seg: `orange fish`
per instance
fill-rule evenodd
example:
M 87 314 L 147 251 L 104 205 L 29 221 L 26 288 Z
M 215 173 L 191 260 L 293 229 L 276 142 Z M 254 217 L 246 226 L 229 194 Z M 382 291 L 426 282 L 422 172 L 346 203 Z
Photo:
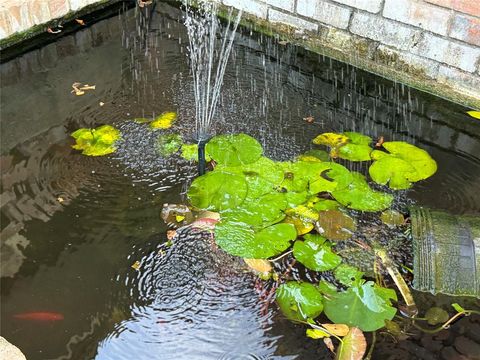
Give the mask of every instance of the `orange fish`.
M 53 312 L 29 312 L 25 313 L 22 313 L 13 315 L 14 318 L 19 319 L 25 320 L 42 321 L 59 321 L 64 319 L 64 316 L 62 314 Z

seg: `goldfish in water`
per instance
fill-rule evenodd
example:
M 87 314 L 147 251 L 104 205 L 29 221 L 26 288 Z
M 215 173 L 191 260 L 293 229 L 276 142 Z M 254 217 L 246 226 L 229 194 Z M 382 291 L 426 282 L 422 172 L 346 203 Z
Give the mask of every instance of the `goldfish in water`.
M 59 321 L 64 319 L 64 316 L 62 314 L 54 312 L 28 312 L 26 313 L 14 314 L 13 317 L 17 319 L 27 320 L 40 321 Z

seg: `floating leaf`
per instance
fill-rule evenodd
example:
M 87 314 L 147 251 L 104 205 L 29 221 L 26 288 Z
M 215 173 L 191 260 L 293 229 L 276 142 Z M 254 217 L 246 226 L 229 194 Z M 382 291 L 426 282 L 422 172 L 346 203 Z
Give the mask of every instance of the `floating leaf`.
M 333 269 L 339 265 L 342 261 L 341 257 L 334 253 L 331 249 L 331 244 L 320 237 L 308 238 L 304 241 L 297 240 L 293 247 L 293 255 L 298 261 L 308 268 L 315 271 L 325 271 Z
M 268 260 L 260 259 L 246 259 L 245 257 L 244 262 L 248 265 L 250 269 L 254 270 L 255 272 L 264 273 L 268 273 L 272 271 L 273 269 L 271 264 Z
M 356 327 L 352 327 L 349 332 L 342 340 L 336 354 L 335 360 L 362 360 L 367 348 L 367 343 L 364 335 L 362 331 Z
M 285 213 L 289 216 L 299 217 L 306 221 L 314 222 L 318 220 L 318 212 L 304 205 L 298 205 L 300 206 L 286 210 L 287 211 Z
M 430 307 L 425 314 L 425 318 L 426 318 L 429 325 L 435 325 L 444 323 L 449 320 L 449 314 L 444 310 L 438 307 Z
M 287 205 L 284 194 L 278 193 L 269 193 L 258 198 L 253 201 L 245 201 L 242 205 L 226 211 L 222 213 L 222 218 L 226 220 L 248 224 L 257 227 L 263 227 L 280 221 L 286 216 L 283 212 Z
M 335 278 L 341 283 L 347 286 L 351 286 L 359 283 L 363 275 L 363 272 L 356 268 L 347 264 L 341 264 L 335 269 L 334 274 Z
M 235 135 L 221 135 L 213 137 L 206 145 L 206 151 L 218 164 L 228 166 L 238 166 L 252 163 L 258 160 L 261 156 L 263 152 L 262 147 L 258 141 L 250 136 L 245 134 L 239 134 Z
M 135 261 L 135 263 L 130 266 L 133 268 L 133 269 L 138 271 L 140 269 L 141 263 L 139 261 Z
M 78 129 L 70 135 L 76 140 L 76 144 L 72 146 L 75 149 L 82 150 L 82 154 L 90 156 L 100 156 L 112 153 L 116 150 L 115 143 L 121 136 L 120 131 L 109 125 L 104 125 L 94 129 L 88 129 L 86 128 Z
M 372 141 L 370 137 L 354 132 L 346 132 L 342 134 L 330 133 L 325 133 L 318 136 L 313 140 L 314 144 L 330 146 L 330 157 L 335 158 L 339 157 L 343 159 L 354 161 L 370 161 L 370 154 L 372 150 L 369 145 Z
M 198 208 L 207 210 L 220 211 L 237 207 L 244 201 L 248 190 L 246 181 L 243 177 L 234 174 L 214 171 L 206 174 L 195 179 L 189 189 L 187 194 L 192 205 Z
M 406 189 L 411 187 L 413 183 L 427 178 L 433 175 L 437 169 L 437 165 L 427 152 L 413 145 L 403 142 L 385 142 L 381 145 L 390 153 L 374 150 L 371 154 L 372 159 L 376 161 L 369 167 L 369 173 L 373 181 L 379 184 L 384 185 L 388 183 L 389 187 L 393 189 Z
M 316 226 L 317 231 L 328 239 L 331 240 L 340 241 L 350 239 L 356 229 L 356 225 L 353 219 L 349 216 L 341 211 L 337 210 L 326 210 L 320 212 Z
M 174 112 L 166 112 L 164 113 L 163 113 L 150 123 L 150 128 L 153 129 L 166 129 L 170 128 L 173 124 L 177 117 L 177 114 Z
M 321 325 L 330 333 L 337 336 L 341 337 L 345 336 L 349 333 L 350 329 L 348 325 L 342 324 L 331 324 L 325 323 Z
M 295 229 L 292 225 L 283 223 L 270 226 L 263 229 L 257 232 L 252 227 L 247 224 L 228 221 L 221 221 L 215 228 L 215 238 L 217 245 L 230 254 L 245 258 L 264 259 L 280 254 L 290 246 L 290 242 L 295 239 L 297 235 Z
M 480 111 L 467 111 L 467 114 L 474 118 L 479 119 L 480 119 Z
M 282 313 L 288 318 L 294 320 L 306 320 L 310 317 L 312 319 L 320 315 L 323 309 L 323 297 L 317 288 L 311 283 L 290 281 L 279 286 L 276 292 L 276 299 Z
M 142 117 L 143 118 L 134 118 L 134 120 L 135 122 L 140 124 L 149 123 L 153 121 L 154 120 L 150 118 L 146 118 Z
M 312 208 L 318 211 L 331 210 L 335 210 L 339 208 L 341 206 L 340 205 L 337 201 L 325 199 L 319 199 L 319 201 L 315 202 L 312 206 Z
M 393 210 L 387 210 L 383 212 L 382 212 L 379 218 L 383 221 L 382 222 L 389 226 L 393 227 L 403 225 L 405 221 L 404 217 L 400 212 Z
M 352 132 L 345 132 L 344 135 L 348 136 L 349 142 L 338 149 L 338 157 L 348 160 L 353 161 L 371 161 L 370 154 L 372 151 L 370 144 L 373 140 L 369 137 L 358 133 Z
M 363 331 L 374 331 L 384 327 L 384 320 L 391 320 L 394 316 L 396 312 L 395 308 L 391 306 L 391 299 L 396 300 L 397 298 L 394 290 L 380 287 L 369 281 L 361 285 L 350 287 L 345 291 L 334 294 L 330 294 L 328 298 L 326 297 L 324 302 L 325 308 L 325 313 L 330 320 L 336 323 L 341 323 L 360 328 Z
M 295 228 L 297 232 L 298 235 L 303 235 L 308 233 L 314 229 L 314 223 L 310 221 L 306 221 L 299 217 L 291 216 L 289 216 L 285 218 L 284 222 L 287 223 L 292 224 Z
M 166 157 L 175 153 L 181 148 L 183 141 L 181 135 L 177 134 L 165 134 L 159 136 L 157 142 L 157 149 L 160 154 L 161 155 Z
M 327 152 L 322 150 L 314 149 L 308 151 L 301 155 L 297 158 L 298 161 L 315 162 L 327 162 L 330 160 Z
M 319 329 L 307 329 L 306 332 L 306 336 L 311 338 L 314 339 L 319 339 L 327 337 L 328 337 L 332 336 L 328 333 Z
M 182 144 L 181 149 L 181 157 L 189 161 L 194 161 L 198 162 L 198 145 L 196 144 Z M 205 154 L 205 160 L 208 162 L 212 160 L 210 156 L 207 154 Z
M 364 211 L 380 211 L 390 207 L 394 197 L 392 195 L 372 190 L 368 185 L 363 175 L 355 172 L 350 175 L 352 175 L 352 181 L 345 189 L 332 192 L 332 196 L 341 204 L 352 209 Z

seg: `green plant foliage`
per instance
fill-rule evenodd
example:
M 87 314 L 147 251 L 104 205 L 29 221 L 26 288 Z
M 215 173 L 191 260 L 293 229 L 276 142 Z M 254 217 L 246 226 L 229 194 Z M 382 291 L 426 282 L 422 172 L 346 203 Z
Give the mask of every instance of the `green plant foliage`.
M 329 240 L 340 241 L 350 239 L 356 229 L 355 221 L 351 217 L 339 210 L 327 210 L 319 212 L 318 217 L 318 221 L 316 225 L 316 228 L 319 233 L 324 236 Z
M 304 241 L 297 240 L 293 247 L 293 255 L 297 260 L 308 268 L 315 271 L 325 271 L 333 269 L 341 263 L 341 257 L 334 253 L 331 249 L 331 244 L 320 237 L 308 239 Z
M 198 162 L 198 144 L 182 144 L 181 149 L 181 157 L 189 161 L 193 161 Z M 205 154 L 205 160 L 208 162 L 212 160 L 210 156 L 207 154 Z
M 71 147 L 77 150 L 82 150 L 82 155 L 95 156 L 103 156 L 112 153 L 117 150 L 114 144 L 120 139 L 121 135 L 120 131 L 109 125 L 104 125 L 94 129 L 82 128 L 75 131 L 70 135 L 76 140 L 76 144 Z
M 289 281 L 279 287 L 276 292 L 276 300 L 283 314 L 288 318 L 292 320 L 297 320 L 304 321 L 308 319 L 312 319 L 320 315 L 323 309 L 323 296 L 315 286 L 309 283 L 301 282 Z
M 355 132 L 346 132 L 342 134 L 332 133 L 325 133 L 318 136 L 313 140 L 314 144 L 330 146 L 330 158 L 340 158 L 352 161 L 367 161 L 371 160 L 370 155 L 372 151 L 370 144 L 373 140 L 369 137 Z
M 334 274 L 335 278 L 341 283 L 347 286 L 351 286 L 360 282 L 364 273 L 355 267 L 342 263 L 335 269 Z
M 317 199 L 319 200 L 314 203 L 313 203 L 311 207 L 316 210 L 319 211 L 330 210 L 334 210 L 339 209 L 340 205 L 337 201 L 325 199 Z
M 380 211 L 384 210 L 390 206 L 393 200 L 393 196 L 392 195 L 372 190 L 368 185 L 363 175 L 359 173 L 353 172 L 352 174 L 352 181 L 346 188 L 332 192 L 332 196 L 341 204 L 346 207 L 357 210 L 366 211 Z
M 235 135 L 221 135 L 213 137 L 206 145 L 206 151 L 218 164 L 228 166 L 236 166 L 250 164 L 258 160 L 262 155 L 263 151 L 262 147 L 258 141 L 250 136 L 245 134 L 239 134 Z
M 326 162 L 330 161 L 328 153 L 326 151 L 315 149 L 308 151 L 301 155 L 297 158 L 297 161 L 316 162 Z
M 345 291 L 330 295 L 324 299 L 325 311 L 326 316 L 332 321 L 336 323 L 341 323 L 360 328 L 363 331 L 374 331 L 385 326 L 385 320 L 391 320 L 395 315 L 397 310 L 391 306 L 391 300 L 396 300 L 397 298 L 394 290 L 380 287 L 370 281 L 349 288 Z
M 295 239 L 297 235 L 295 229 L 292 225 L 283 223 L 269 226 L 257 232 L 252 226 L 244 223 L 229 221 L 221 221 L 215 228 L 215 238 L 217 245 L 230 254 L 246 258 L 261 259 L 265 259 L 279 254 L 286 250 L 291 245 L 290 242 Z
M 427 152 L 413 145 L 403 142 L 384 142 L 382 145 L 389 153 L 375 149 L 371 154 L 371 158 L 375 161 L 369 168 L 369 173 L 373 181 L 379 184 L 384 185 L 388 184 L 391 189 L 407 189 L 411 187 L 413 183 L 427 178 L 433 175 L 437 169 L 437 165 Z
M 280 221 L 286 216 L 283 212 L 287 206 L 285 195 L 281 193 L 270 193 L 263 195 L 253 201 L 246 201 L 239 207 L 222 212 L 222 219 L 230 221 L 243 223 L 251 225 L 255 227 L 265 227 L 266 225 L 275 223 Z
M 157 149 L 161 156 L 167 156 L 171 155 L 175 153 L 182 147 L 183 141 L 181 135 L 177 134 L 163 134 L 158 137 L 157 144 Z
M 214 171 L 206 174 L 195 179 L 189 189 L 187 194 L 192 205 L 197 208 L 206 210 L 219 211 L 234 208 L 242 204 L 247 194 L 248 188 L 244 177 L 230 173 Z
M 427 320 L 428 324 L 433 326 L 436 325 L 444 323 L 448 321 L 450 317 L 448 313 L 444 310 L 441 308 L 437 307 L 433 307 L 428 309 L 424 316 Z

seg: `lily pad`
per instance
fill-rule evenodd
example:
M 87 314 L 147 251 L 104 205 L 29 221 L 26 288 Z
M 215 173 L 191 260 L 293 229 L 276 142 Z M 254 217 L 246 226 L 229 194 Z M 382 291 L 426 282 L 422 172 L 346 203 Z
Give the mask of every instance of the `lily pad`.
M 112 153 L 117 150 L 114 145 L 117 140 L 120 139 L 121 135 L 120 131 L 109 125 L 104 125 L 94 129 L 82 128 L 75 131 L 70 135 L 76 140 L 76 144 L 72 146 L 75 149 L 82 150 L 82 154 L 90 156 L 103 156 Z
M 189 189 L 187 194 L 191 203 L 194 207 L 206 210 L 220 211 L 237 207 L 244 201 L 248 190 L 247 184 L 244 177 L 230 173 L 213 171 L 206 174 L 195 179 Z
M 236 166 L 254 163 L 256 161 L 262 156 L 263 150 L 259 142 L 251 136 L 244 134 L 237 134 L 235 135 L 221 135 L 213 137 L 206 145 L 206 152 L 219 164 L 227 166 Z
M 159 136 L 157 142 L 157 149 L 161 156 L 168 156 L 173 154 L 177 152 L 181 148 L 183 141 L 181 135 L 177 134 L 165 134 Z
M 328 162 L 330 161 L 328 153 L 326 151 L 315 149 L 308 151 L 301 155 L 297 158 L 298 161 L 315 162 Z
M 345 291 L 332 294 L 324 299 L 325 311 L 326 316 L 332 321 L 336 323 L 341 323 L 360 328 L 363 331 L 374 331 L 385 326 L 385 320 L 391 320 L 395 315 L 397 310 L 391 306 L 391 300 L 396 300 L 397 298 L 394 290 L 380 287 L 369 281 L 361 285 L 350 287 Z
M 448 313 L 444 310 L 441 308 L 437 307 L 433 307 L 428 309 L 424 316 L 427 320 L 428 324 L 433 326 L 436 325 L 444 323 L 448 321 L 450 317 Z
M 295 229 L 292 225 L 283 223 L 270 226 L 256 232 L 253 227 L 247 224 L 222 220 L 215 228 L 215 240 L 218 245 L 229 254 L 246 258 L 265 259 L 280 254 L 290 246 L 290 242 L 295 239 L 297 235 Z
M 347 286 L 351 286 L 359 282 L 362 278 L 363 274 L 360 270 L 355 267 L 351 266 L 347 264 L 341 264 L 335 269 L 334 274 L 335 278 L 341 283 Z
M 342 205 L 352 209 L 364 211 L 380 211 L 384 210 L 390 206 L 393 200 L 393 196 L 392 195 L 372 190 L 368 185 L 363 175 L 359 173 L 353 172 L 352 174 L 352 181 L 345 189 L 332 192 L 332 196 Z
M 395 210 L 386 210 L 381 213 L 380 218 L 382 222 L 391 227 L 399 226 L 404 224 L 405 223 L 405 219 L 403 215 L 399 212 Z
M 319 199 L 319 201 L 315 202 L 312 206 L 312 208 L 318 211 L 331 210 L 335 210 L 339 208 L 341 206 L 340 205 L 337 201 L 325 199 Z
M 354 220 L 349 216 L 341 211 L 337 210 L 326 210 L 320 212 L 316 226 L 317 231 L 328 239 L 331 240 L 340 241 L 350 239 L 356 229 L 356 225 Z
M 163 113 L 150 123 L 150 128 L 153 129 L 166 129 L 170 128 L 173 124 L 177 117 L 177 114 L 174 112 L 166 112 L 164 113 Z
M 343 339 L 339 347 L 336 355 L 335 360 L 363 360 L 367 347 L 367 343 L 364 335 L 362 331 L 358 328 L 352 327 L 348 333 Z
M 297 260 L 308 268 L 315 271 L 325 271 L 333 269 L 339 265 L 342 261 L 341 257 L 334 253 L 331 249 L 331 244 L 323 239 L 314 238 L 312 239 L 307 239 L 304 241 L 297 240 L 293 247 L 293 255 Z
M 310 221 L 302 219 L 301 217 L 293 216 L 287 216 L 284 220 L 285 223 L 292 224 L 295 228 L 297 232 L 298 235 L 303 235 L 308 233 L 314 229 L 314 223 Z
M 313 140 L 313 144 L 325 145 L 330 147 L 330 158 L 340 158 L 352 161 L 371 161 L 370 154 L 372 150 L 369 145 L 372 140 L 370 137 L 354 132 L 346 132 L 342 134 L 332 133 L 325 133 L 318 136 Z
M 198 145 L 196 144 L 182 144 L 181 149 L 181 157 L 189 161 L 193 161 L 198 162 Z M 208 162 L 212 160 L 210 156 L 206 153 L 205 160 Z
M 264 227 L 267 225 L 281 221 L 285 216 L 283 212 L 287 205 L 284 194 L 278 193 L 269 193 L 258 198 L 253 201 L 245 201 L 241 206 L 222 212 L 222 219 L 248 224 L 257 227 Z
M 381 145 L 388 151 L 388 153 L 378 150 L 374 150 L 371 154 L 371 158 L 376 161 L 369 167 L 369 173 L 373 181 L 379 184 L 384 185 L 388 184 L 391 189 L 407 189 L 411 187 L 413 183 L 427 178 L 433 175 L 437 169 L 437 165 L 427 152 L 413 145 L 403 142 L 385 142 Z
M 290 281 L 280 285 L 276 291 L 276 300 L 283 314 L 289 319 L 302 321 L 315 318 L 321 314 L 323 309 L 323 296 L 315 286 L 309 283 Z

